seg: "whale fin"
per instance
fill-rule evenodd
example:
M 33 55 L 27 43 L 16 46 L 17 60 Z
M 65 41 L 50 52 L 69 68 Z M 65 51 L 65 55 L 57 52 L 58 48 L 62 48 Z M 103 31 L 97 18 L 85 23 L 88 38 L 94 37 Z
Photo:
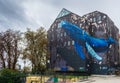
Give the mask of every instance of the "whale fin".
M 98 60 L 102 60 L 102 57 L 99 56 L 88 43 L 86 41 L 86 47 L 88 51 L 92 56 L 93 57 L 97 59 Z
M 83 61 L 84 59 L 85 61 L 85 56 L 83 51 L 83 47 L 76 42 L 75 41 L 74 47 L 77 53 Z

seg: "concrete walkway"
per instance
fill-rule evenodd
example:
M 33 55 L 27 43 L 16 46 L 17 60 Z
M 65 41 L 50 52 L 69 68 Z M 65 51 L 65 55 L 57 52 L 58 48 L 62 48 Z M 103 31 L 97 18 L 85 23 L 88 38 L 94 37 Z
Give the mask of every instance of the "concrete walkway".
M 76 83 L 120 83 L 120 76 L 108 75 L 94 75 L 92 76 L 87 79 L 78 81 L 79 82 L 73 82 Z

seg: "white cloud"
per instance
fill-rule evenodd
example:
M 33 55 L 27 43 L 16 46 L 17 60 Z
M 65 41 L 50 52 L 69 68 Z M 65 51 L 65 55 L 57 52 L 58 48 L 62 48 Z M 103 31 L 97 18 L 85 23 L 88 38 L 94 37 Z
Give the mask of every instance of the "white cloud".
M 55 8 L 55 7 L 51 5 L 46 3 L 46 4 L 42 2 L 38 1 L 33 2 L 29 1 L 30 2 L 24 2 L 23 5 L 25 13 L 30 22 L 36 25 L 38 26 L 36 27 L 43 26 L 47 28 L 48 28 L 49 24 L 50 26 L 51 21 L 55 19 L 56 15 L 56 12 L 57 8 Z

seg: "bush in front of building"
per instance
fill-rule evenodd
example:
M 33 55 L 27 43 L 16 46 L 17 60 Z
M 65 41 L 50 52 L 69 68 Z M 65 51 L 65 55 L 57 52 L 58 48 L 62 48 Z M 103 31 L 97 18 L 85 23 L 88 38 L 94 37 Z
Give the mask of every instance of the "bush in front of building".
M 24 83 L 25 79 L 25 74 L 22 73 L 18 71 L 9 69 L 2 69 L 0 72 L 0 83 Z

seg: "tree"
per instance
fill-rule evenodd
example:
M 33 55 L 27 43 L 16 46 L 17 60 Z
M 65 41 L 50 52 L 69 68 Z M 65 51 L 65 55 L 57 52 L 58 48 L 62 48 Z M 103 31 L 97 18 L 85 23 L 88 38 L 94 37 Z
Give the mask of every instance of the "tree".
M 28 28 L 26 32 L 25 33 L 26 45 L 26 49 L 25 47 L 24 51 L 23 55 L 24 53 L 24 59 L 25 57 L 28 58 L 32 63 L 32 71 L 33 71 L 37 72 L 35 73 L 42 72 L 44 71 L 46 67 L 47 55 L 47 43 L 48 45 L 47 38 L 47 34 L 44 28 L 42 27 L 40 28 L 36 31 L 32 31 L 29 29 Z
M 30 67 L 28 66 L 24 66 L 22 71 L 26 73 L 29 73 L 30 71 Z
M 4 50 L 3 46 L 4 48 L 3 41 L 3 35 L 4 34 L 0 33 L 0 58 L 2 67 L 5 68 L 6 67 L 5 63 L 4 54 Z
M 14 70 L 16 66 L 17 61 L 20 55 L 21 51 L 19 47 L 19 43 L 21 39 L 21 33 L 18 31 L 14 31 L 10 29 L 4 32 L 1 32 L 0 35 L 0 58 L 2 62 L 2 67 L 4 68 L 13 69 Z

